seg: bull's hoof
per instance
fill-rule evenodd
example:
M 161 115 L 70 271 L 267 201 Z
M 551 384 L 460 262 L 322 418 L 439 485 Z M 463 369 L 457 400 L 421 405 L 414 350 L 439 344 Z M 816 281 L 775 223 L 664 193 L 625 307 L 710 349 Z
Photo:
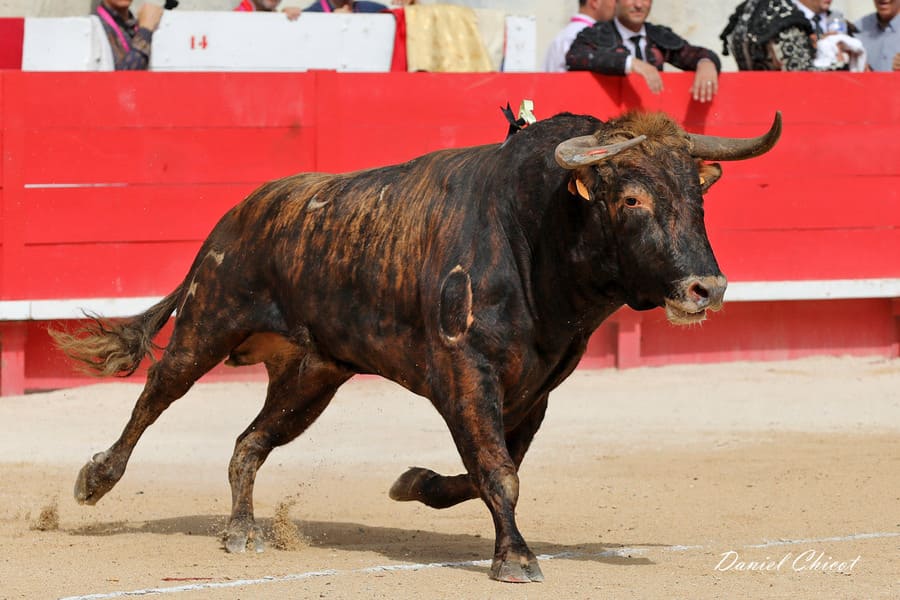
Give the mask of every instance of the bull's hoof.
M 74 488 L 74 497 L 79 504 L 94 505 L 109 491 L 113 488 L 122 475 L 123 470 L 115 468 L 111 463 L 108 452 L 102 452 L 94 455 L 89 463 L 84 465 L 77 476 Z
M 224 546 L 227 552 L 235 554 L 245 552 L 249 549 L 258 553 L 263 552 L 265 548 L 264 537 L 261 528 L 254 523 L 248 524 L 233 523 L 229 525 L 224 537 Z
M 538 563 L 537 558 L 515 557 L 511 555 L 504 560 L 494 559 L 491 570 L 491 577 L 498 581 L 510 583 L 519 583 L 540 582 L 544 581 L 544 577 Z
M 422 501 L 421 489 L 424 482 L 433 477 L 439 477 L 439 474 L 431 470 L 420 467 L 411 467 L 397 479 L 389 490 L 389 497 L 394 500 L 399 501 Z

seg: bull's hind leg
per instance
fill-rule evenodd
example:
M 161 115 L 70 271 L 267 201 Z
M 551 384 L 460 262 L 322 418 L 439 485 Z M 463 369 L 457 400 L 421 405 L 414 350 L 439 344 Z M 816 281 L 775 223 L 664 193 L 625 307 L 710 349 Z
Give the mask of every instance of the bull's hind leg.
M 186 292 L 179 300 L 178 313 L 171 338 L 160 360 L 149 369 L 146 384 L 119 439 L 107 451 L 96 454 L 78 475 L 75 488 L 75 497 L 80 503 L 94 504 L 115 485 L 124 473 L 132 451 L 144 432 L 170 404 L 184 395 L 198 379 L 226 357 L 251 331 L 271 327 L 271 311 L 252 311 L 234 289 L 234 285 L 219 270 L 222 257 L 211 251 L 195 266 Z M 254 306 L 265 306 L 257 297 Z M 237 269 L 223 271 L 227 275 Z
M 299 356 L 299 351 L 287 359 L 284 354 L 265 361 L 270 379 L 265 403 L 259 414 L 243 433 L 238 437 L 229 467 L 229 480 L 232 492 L 232 511 L 224 541 L 226 550 L 230 552 L 244 552 L 249 542 L 257 552 L 263 551 L 263 536 L 254 518 L 253 503 L 253 487 L 257 471 L 272 450 L 293 440 L 309 427 L 329 404 L 339 386 L 354 374 L 331 363 L 320 361 L 312 355 Z
M 221 331 L 217 337 L 212 335 L 213 328 L 207 329 L 210 337 L 205 339 L 205 333 L 185 335 L 177 324 L 171 342 L 159 362 L 150 367 L 146 384 L 119 439 L 106 451 L 95 454 L 79 473 L 75 483 L 74 496 L 79 503 L 92 505 L 112 489 L 124 473 L 133 449 L 144 432 L 162 413 L 170 404 L 184 395 L 200 377 L 217 364 L 240 339 L 240 334 L 228 335 Z

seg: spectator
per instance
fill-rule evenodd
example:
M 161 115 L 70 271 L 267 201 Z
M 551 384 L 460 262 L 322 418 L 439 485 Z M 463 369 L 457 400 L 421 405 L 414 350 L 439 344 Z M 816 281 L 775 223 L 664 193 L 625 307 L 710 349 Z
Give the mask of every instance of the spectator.
M 385 11 L 388 7 L 382 4 L 365 0 L 317 0 L 303 10 L 313 12 L 342 12 L 365 13 L 375 13 Z
M 796 6 L 810 22 L 813 28 L 815 42 L 816 54 L 813 63 L 813 67 L 820 70 L 847 70 L 853 64 L 853 70 L 860 71 L 865 67 L 863 44 L 848 36 L 856 31 L 855 27 L 844 19 L 842 13 L 829 9 L 833 0 L 793 0 Z
M 831 14 L 830 6 L 833 0 L 792 0 L 795 5 L 809 22 L 813 28 L 813 32 L 817 38 L 823 37 L 828 27 L 828 19 Z
M 594 24 L 598 21 L 608 21 L 613 18 L 615 11 L 615 0 L 579 0 L 579 12 L 572 16 L 569 23 L 552 41 L 547 51 L 544 62 L 544 71 L 551 72 L 566 72 L 566 55 L 574 39 L 581 30 Z
M 163 12 L 162 7 L 148 3 L 142 4 L 136 19 L 130 8 L 133 0 L 101 0 L 93 11 L 100 19 L 107 36 L 113 57 L 115 70 L 146 70 L 149 65 L 153 32 L 157 29 Z
M 792 0 L 746 0 L 737 6 L 721 36 L 724 48 L 723 55 L 733 54 L 739 70 L 788 71 L 812 70 L 815 57 L 814 32 L 812 24 Z
M 599 22 L 582 30 L 575 39 L 566 57 L 569 70 L 589 70 L 605 74 L 619 74 L 638 73 L 644 78 L 651 92 L 658 94 L 664 89 L 660 73 L 666 61 L 680 69 L 696 72 L 691 91 L 693 99 L 702 102 L 710 101 L 718 90 L 719 57 L 711 50 L 690 44 L 667 27 L 645 22 L 652 7 L 652 0 L 616 0 L 616 18 L 610 22 Z
M 240 4 L 233 10 L 237 12 L 253 12 L 257 11 L 264 12 L 274 12 L 279 4 L 281 0 L 241 0 Z M 283 10 L 289 20 L 296 20 L 301 15 L 301 9 L 294 7 L 286 7 Z
M 858 37 L 865 47 L 868 55 L 869 67 L 874 71 L 900 71 L 900 15 L 900 0 L 874 0 L 874 5 L 876 12 L 865 16 L 857 22 L 856 26 L 859 32 Z

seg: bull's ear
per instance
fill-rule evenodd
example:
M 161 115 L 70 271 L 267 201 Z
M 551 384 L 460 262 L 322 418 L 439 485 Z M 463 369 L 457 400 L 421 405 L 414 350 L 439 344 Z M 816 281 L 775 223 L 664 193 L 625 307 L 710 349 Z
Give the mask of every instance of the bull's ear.
M 594 194 L 593 190 L 597 182 L 597 174 L 595 170 L 590 168 L 580 168 L 572 170 L 568 186 L 568 192 L 574 196 L 578 196 L 585 200 L 590 201 L 594 200 Z
M 702 161 L 698 161 L 698 169 L 701 189 L 701 193 L 705 194 L 708 190 L 722 175 L 722 169 L 719 163 L 706 163 Z

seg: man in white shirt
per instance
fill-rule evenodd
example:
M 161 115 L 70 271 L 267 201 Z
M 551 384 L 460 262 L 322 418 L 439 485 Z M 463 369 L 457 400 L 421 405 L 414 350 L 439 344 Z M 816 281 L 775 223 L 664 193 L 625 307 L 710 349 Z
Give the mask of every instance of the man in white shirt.
M 793 0 L 797 7 L 809 21 L 812 26 L 817 41 L 816 46 L 817 51 L 813 66 L 823 70 L 846 70 L 848 63 L 850 70 L 856 71 L 862 70 L 865 66 L 865 56 L 863 46 L 859 41 L 848 38 L 847 33 L 855 33 L 855 28 L 845 21 L 842 14 L 837 10 L 833 15 L 830 7 L 833 0 Z M 836 17 L 842 24 L 842 31 L 832 31 L 829 27 L 829 17 Z M 842 32 L 843 37 L 837 37 L 826 41 L 827 36 Z
M 827 18 L 831 12 L 830 7 L 832 0 L 793 0 L 795 4 L 810 22 L 817 37 L 822 37 L 827 30 Z
M 547 51 L 544 62 L 544 71 L 551 72 L 563 72 L 567 70 L 565 57 L 574 39 L 581 30 L 592 25 L 598 21 L 607 21 L 613 18 L 615 7 L 615 0 L 579 0 L 580 7 L 579 12 L 572 16 L 570 22 L 552 41 Z
M 639 74 L 646 82 L 650 91 L 657 95 L 664 89 L 660 73 L 665 62 L 685 71 L 695 71 L 694 83 L 691 88 L 691 95 L 697 102 L 710 102 L 718 91 L 718 74 L 721 68 L 720 59 L 714 52 L 704 47 L 691 45 L 687 40 L 677 35 L 668 27 L 646 22 L 652 7 L 652 0 L 617 0 L 614 21 L 598 22 L 581 30 L 572 44 L 566 58 L 569 70 L 587 70 L 609 75 Z

